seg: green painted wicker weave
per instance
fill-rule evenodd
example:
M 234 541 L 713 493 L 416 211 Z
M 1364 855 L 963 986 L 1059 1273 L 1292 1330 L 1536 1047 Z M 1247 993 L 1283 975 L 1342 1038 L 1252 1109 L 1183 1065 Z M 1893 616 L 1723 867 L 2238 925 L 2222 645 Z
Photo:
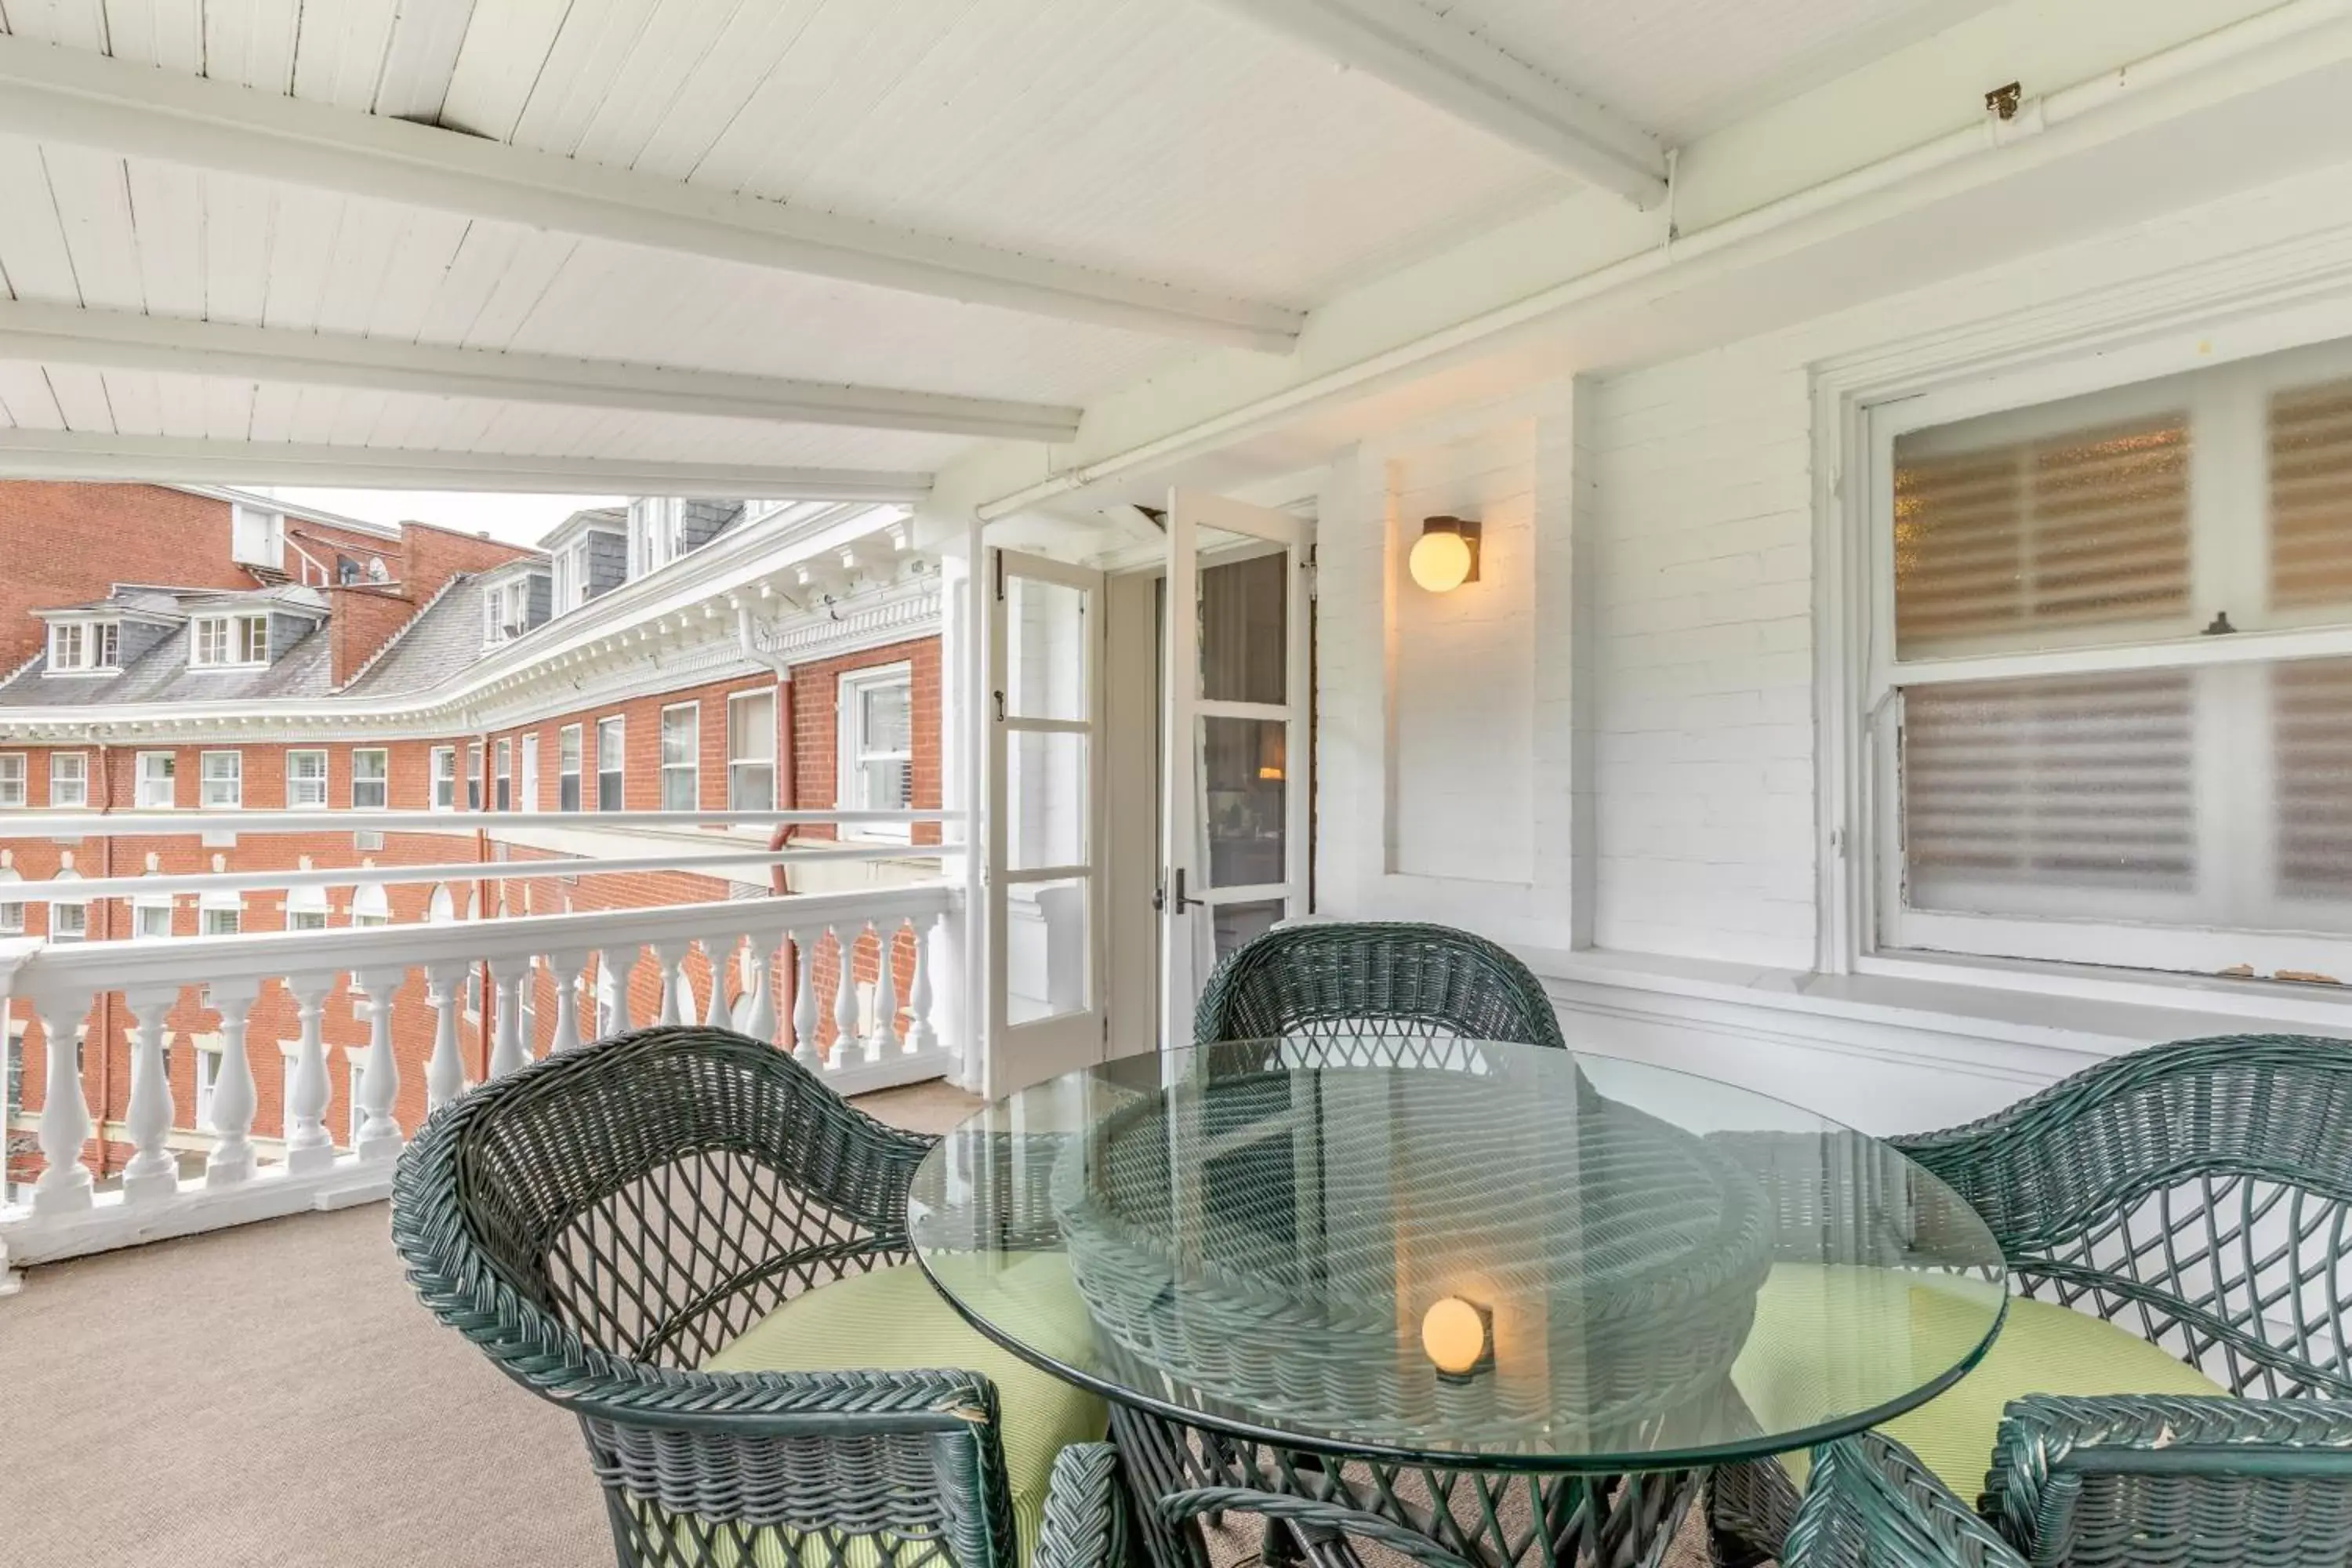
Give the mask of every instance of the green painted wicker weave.
M 1943 1489 L 1901 1446 L 1874 1433 L 1822 1447 L 1802 1505 L 1780 1466 L 1756 1463 L 1720 1470 L 1710 1484 L 1710 1521 L 1717 1560 L 1740 1564 L 1777 1552 L 1791 1568 L 2030 1563 L 2039 1568 L 2206 1568 L 2352 1563 L 2352 1043 L 2304 1037 L 2240 1035 L 2162 1045 L 2094 1067 L 1993 1117 L 1953 1130 L 1891 1141 L 1957 1189 L 1990 1225 L 2021 1292 L 2112 1320 L 2198 1366 L 2241 1398 L 2030 1396 L 2009 1405 L 1975 1511 Z
M 790 1296 L 851 1273 L 908 1260 L 905 1194 L 930 1139 L 893 1130 L 848 1105 L 783 1052 L 723 1029 L 669 1026 L 629 1033 L 540 1061 L 477 1089 L 433 1116 L 400 1161 L 393 1194 L 393 1237 L 421 1300 L 514 1380 L 579 1416 L 624 1568 L 1015 1568 L 1017 1549 L 993 1385 L 971 1371 L 714 1373 L 693 1370 Z M 1039 1568 L 1100 1568 L 1127 1548 L 1107 1453 L 1057 1468 Z
M 1434 925 L 1395 922 L 1307 923 L 1265 933 L 1230 954 L 1211 975 L 1195 1009 L 1195 1042 L 1346 1037 L 1370 1042 L 1389 1041 L 1408 1057 L 1437 1040 L 1484 1039 L 1563 1047 L 1557 1015 L 1540 983 L 1517 959 L 1490 942 L 1464 931 Z

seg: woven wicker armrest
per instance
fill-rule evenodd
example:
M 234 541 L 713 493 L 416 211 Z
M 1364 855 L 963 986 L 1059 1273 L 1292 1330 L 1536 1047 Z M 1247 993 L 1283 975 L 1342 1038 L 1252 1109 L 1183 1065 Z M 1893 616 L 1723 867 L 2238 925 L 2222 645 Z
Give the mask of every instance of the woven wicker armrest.
M 1118 1468 L 1117 1450 L 1108 1443 L 1071 1444 L 1056 1456 L 1051 1474 L 1034 1568 L 1122 1568 L 1129 1561 L 1132 1543 L 1126 1502 Z
M 2034 1563 L 2292 1563 L 2340 1560 L 2352 1532 L 2352 1402 L 2171 1396 L 2031 1397 L 2010 1404 L 1999 1432 L 1981 1511 Z
M 1907 1447 L 1874 1431 L 1814 1448 L 1811 1482 L 1780 1556 L 1785 1568 L 2025 1568 L 2022 1558 L 1927 1470 Z

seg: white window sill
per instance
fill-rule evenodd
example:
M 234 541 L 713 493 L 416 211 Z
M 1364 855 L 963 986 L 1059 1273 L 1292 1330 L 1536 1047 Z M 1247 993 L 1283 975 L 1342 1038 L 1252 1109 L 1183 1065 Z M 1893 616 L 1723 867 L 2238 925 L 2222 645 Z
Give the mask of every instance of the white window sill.
M 191 662 L 188 668 L 191 671 L 199 673 L 247 671 L 268 668 L 268 660 L 256 660 L 233 663 L 211 663 Z
M 47 676 L 75 678 L 85 677 L 111 677 L 121 673 L 121 666 L 110 667 L 97 667 L 47 668 L 42 672 Z

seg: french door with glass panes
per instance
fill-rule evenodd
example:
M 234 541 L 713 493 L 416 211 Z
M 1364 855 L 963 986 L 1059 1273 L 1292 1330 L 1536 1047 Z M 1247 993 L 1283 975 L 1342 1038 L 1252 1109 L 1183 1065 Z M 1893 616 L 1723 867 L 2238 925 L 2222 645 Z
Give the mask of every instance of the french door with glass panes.
M 1104 1058 L 1102 858 L 1098 843 L 1105 774 L 1100 749 L 1103 574 L 1038 557 L 996 549 L 988 552 L 986 873 L 989 1037 L 987 1094 L 999 1096 Z
M 1201 990 L 1219 960 L 1278 921 L 1308 912 L 1310 783 L 1309 572 L 1313 525 L 1297 516 L 1202 492 L 1173 490 L 1166 516 L 1167 593 L 1162 669 L 1164 734 L 1161 886 L 1163 1042 L 1176 1047 L 1193 1039 L 1193 1009 Z

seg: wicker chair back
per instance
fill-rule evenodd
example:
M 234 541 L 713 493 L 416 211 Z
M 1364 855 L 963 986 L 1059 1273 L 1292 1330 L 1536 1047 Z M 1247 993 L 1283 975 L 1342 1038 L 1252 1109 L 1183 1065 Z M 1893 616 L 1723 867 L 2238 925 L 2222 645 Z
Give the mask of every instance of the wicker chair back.
M 1539 982 L 1518 960 L 1494 943 L 1465 931 L 1424 923 L 1349 922 L 1300 925 L 1267 932 L 1227 956 L 1210 978 L 1196 1009 L 1195 1043 L 1253 1039 L 1351 1037 L 1394 1041 L 1407 1050 L 1434 1040 L 1486 1039 L 1564 1047 L 1558 1017 Z

